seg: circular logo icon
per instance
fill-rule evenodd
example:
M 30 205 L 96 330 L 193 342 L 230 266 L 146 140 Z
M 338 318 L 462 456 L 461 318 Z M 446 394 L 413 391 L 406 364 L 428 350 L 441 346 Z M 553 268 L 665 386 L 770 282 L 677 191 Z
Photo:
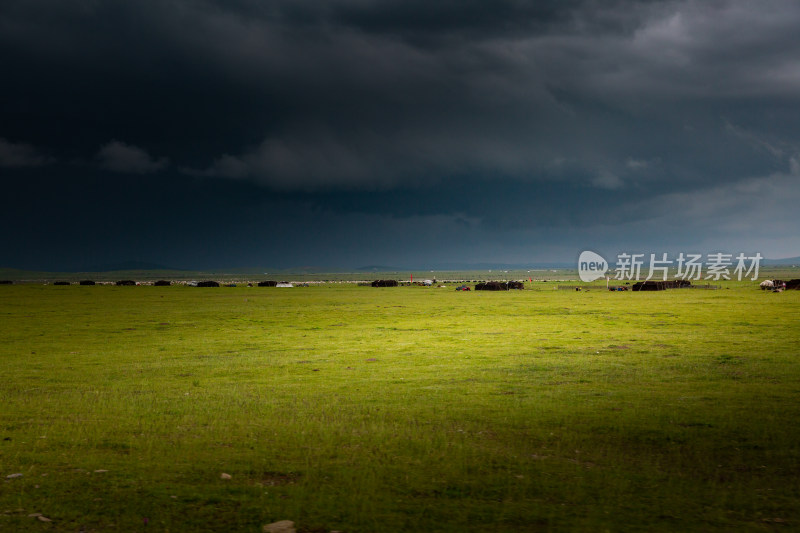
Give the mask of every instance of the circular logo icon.
M 584 251 L 579 255 L 578 266 L 578 270 L 580 279 L 585 282 L 590 282 L 602 278 L 608 270 L 608 263 L 603 257 L 596 253 L 591 251 Z

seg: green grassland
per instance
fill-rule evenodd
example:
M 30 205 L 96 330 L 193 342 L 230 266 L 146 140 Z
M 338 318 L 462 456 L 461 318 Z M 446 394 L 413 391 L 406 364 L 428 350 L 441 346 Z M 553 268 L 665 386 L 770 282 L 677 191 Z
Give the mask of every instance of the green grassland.
M 722 290 L 677 290 L 647 293 L 554 290 L 554 283 L 528 284 L 528 290 L 492 293 L 417 287 L 377 288 L 332 284 L 291 289 L 18 285 L 0 287 L 0 531 L 260 531 L 263 524 L 289 518 L 303 531 L 772 531 L 800 528 L 800 291 L 771 294 L 745 282 L 725 284 Z

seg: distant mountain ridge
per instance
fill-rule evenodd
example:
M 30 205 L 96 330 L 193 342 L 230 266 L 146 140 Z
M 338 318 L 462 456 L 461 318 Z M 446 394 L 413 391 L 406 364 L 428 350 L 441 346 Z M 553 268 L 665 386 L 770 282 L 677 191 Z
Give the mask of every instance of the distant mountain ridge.
M 97 265 L 89 265 L 64 269 L 52 268 L 34 268 L 24 269 L 0 266 L 0 274 L 7 278 L 21 278 L 48 273 L 104 273 L 120 271 L 133 271 L 196 272 L 200 274 L 220 273 L 245 274 L 253 276 L 266 275 L 266 270 L 272 275 L 289 275 L 295 273 L 344 273 L 348 272 L 379 273 L 407 272 L 412 273 L 432 272 L 501 271 L 552 270 L 577 270 L 577 263 L 563 261 L 519 263 L 492 263 L 486 262 L 474 263 L 450 262 L 408 266 L 390 265 L 368 265 L 356 267 L 335 267 L 311 266 L 274 268 L 254 267 L 245 268 L 239 267 L 219 267 L 211 269 L 181 268 L 145 261 L 129 260 L 120 262 Z M 783 258 L 766 258 L 761 261 L 761 266 L 800 266 L 800 256 Z
M 73 269 L 72 272 L 100 272 L 123 271 L 152 270 L 170 270 L 177 271 L 184 270 L 159 264 L 141 261 L 130 260 L 121 262 L 104 265 L 89 265 L 79 269 Z
M 577 265 L 566 262 L 543 262 L 521 263 L 435 263 L 424 266 L 416 266 L 412 267 L 404 266 L 391 266 L 375 265 L 358 267 L 355 271 L 366 272 L 396 272 L 431 271 L 471 271 L 494 270 L 534 270 L 557 269 L 566 269 L 577 268 Z
M 791 258 L 773 259 L 764 259 L 762 264 L 769 265 L 800 265 L 800 257 L 789 257 Z
M 530 263 L 444 263 L 435 265 L 431 268 L 442 270 L 526 270 L 549 269 L 572 269 L 577 268 L 577 264 L 570 262 L 532 262 Z
M 373 265 L 357 267 L 355 271 L 374 272 L 387 272 L 404 271 L 409 269 L 398 267 L 393 266 Z

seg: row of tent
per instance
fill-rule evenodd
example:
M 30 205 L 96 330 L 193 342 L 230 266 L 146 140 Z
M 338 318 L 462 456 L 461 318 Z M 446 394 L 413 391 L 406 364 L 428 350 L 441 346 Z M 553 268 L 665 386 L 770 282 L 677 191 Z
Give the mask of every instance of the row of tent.
M 96 282 L 92 280 L 82 280 L 76 284 L 86 286 L 93 286 L 99 284 L 112 284 L 116 286 L 136 286 L 142 284 L 133 280 L 120 280 L 113 283 L 101 282 Z M 203 281 L 190 281 L 178 284 L 195 287 L 220 287 L 221 283 L 211 280 Z M 293 287 L 294 285 L 288 282 L 267 281 L 257 282 L 257 287 Z M 171 286 L 173 282 L 166 280 L 159 280 L 151 283 L 154 286 Z M 52 285 L 59 286 L 68 286 L 73 284 L 68 281 L 55 281 Z M 11 285 L 14 281 L 6 280 L 0 280 L 0 285 Z M 236 287 L 235 283 L 223 284 L 227 287 Z M 252 282 L 246 285 L 252 287 Z
M 475 285 L 475 290 L 493 291 L 514 290 L 520 290 L 524 289 L 524 283 L 517 281 L 500 282 L 490 281 L 492 282 L 479 283 Z
M 520 290 L 524 289 L 524 283 L 519 281 L 513 281 L 503 282 L 492 281 L 488 282 L 483 282 L 475 284 L 475 290 L 497 291 L 504 290 Z M 398 280 L 376 280 L 371 283 L 371 287 L 395 287 L 399 285 Z M 427 280 L 419 283 L 429 286 L 433 283 L 427 283 L 431 280 Z M 463 288 L 459 287 L 459 290 L 464 290 Z
M 660 281 L 654 280 L 649 280 L 637 282 L 632 285 L 630 291 L 660 291 L 670 289 L 683 288 L 687 288 L 691 286 L 691 281 L 683 279 L 677 279 L 675 280 Z
M 676 279 L 678 280 L 660 281 L 651 280 L 638 282 L 631 286 L 630 290 L 635 291 L 658 291 L 677 288 L 687 288 L 692 286 L 690 280 Z M 789 281 L 777 280 L 766 280 L 760 283 L 761 290 L 800 290 L 800 279 L 794 279 Z
M 293 284 L 288 282 L 263 281 L 257 283 L 257 287 L 278 287 L 280 288 L 285 287 L 289 288 L 293 287 Z M 192 281 L 185 284 L 189 286 L 206 287 L 220 287 L 219 283 L 215 281 L 202 281 L 200 282 Z M 236 284 L 231 283 L 224 286 L 228 287 L 236 287 Z M 248 283 L 247 286 L 252 287 L 253 283 Z

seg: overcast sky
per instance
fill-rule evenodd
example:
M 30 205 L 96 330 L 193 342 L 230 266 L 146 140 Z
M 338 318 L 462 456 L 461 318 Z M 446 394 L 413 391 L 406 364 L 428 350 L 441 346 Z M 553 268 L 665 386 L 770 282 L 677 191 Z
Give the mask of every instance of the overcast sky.
M 586 1 L 252 0 L 201 1 L 5 0 L 0 4 L 0 174 L 4 191 L 0 222 L 4 230 L 0 267 L 63 269 L 136 259 L 187 268 L 315 266 L 349 268 L 373 264 L 415 268 L 454 263 L 573 261 L 584 248 L 611 255 L 623 252 L 757 252 L 772 258 L 800 256 L 800 3 L 792 0 Z

